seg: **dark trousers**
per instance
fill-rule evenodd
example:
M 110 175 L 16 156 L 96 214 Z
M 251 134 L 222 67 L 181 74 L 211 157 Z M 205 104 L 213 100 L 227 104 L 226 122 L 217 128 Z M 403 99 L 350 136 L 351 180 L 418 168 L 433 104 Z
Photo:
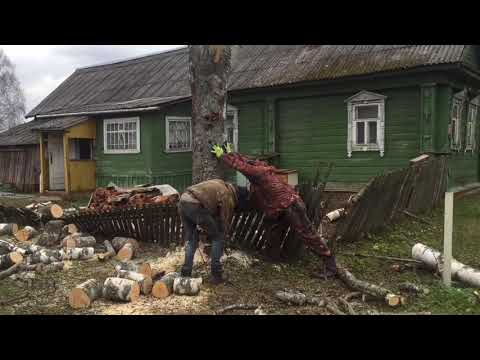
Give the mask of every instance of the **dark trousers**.
M 197 224 L 207 231 L 207 235 L 212 244 L 211 251 L 211 268 L 212 274 L 219 274 L 222 270 L 220 259 L 223 253 L 224 230 L 220 221 L 215 217 L 205 208 L 201 204 L 188 202 L 184 202 L 180 201 L 179 206 L 179 211 L 184 228 L 185 242 L 185 261 L 182 270 L 182 274 L 190 276 L 193 266 L 193 259 L 198 246 L 199 234 L 197 228 Z
M 306 247 L 318 255 L 327 257 L 331 255 L 331 253 L 326 243 L 315 230 L 313 225 L 307 215 L 306 207 L 303 201 L 300 199 L 293 203 L 287 208 L 282 211 L 275 224 L 272 224 L 270 232 L 273 239 L 285 228 L 289 226 L 294 230 L 297 235 L 301 237 Z

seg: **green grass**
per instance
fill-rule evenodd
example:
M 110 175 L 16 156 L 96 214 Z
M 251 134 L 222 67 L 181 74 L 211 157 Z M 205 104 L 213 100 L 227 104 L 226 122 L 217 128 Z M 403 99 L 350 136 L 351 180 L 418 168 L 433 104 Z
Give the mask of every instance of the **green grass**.
M 426 286 L 431 290 L 429 294 L 410 298 L 408 305 L 397 310 L 406 312 L 427 311 L 437 314 L 480 314 L 480 303 L 473 293 L 474 289 L 468 288 L 464 285 L 454 281 L 452 288 L 445 288 L 439 276 L 424 270 L 397 272 L 391 268 L 393 262 L 376 259 L 338 255 L 339 262 L 350 268 L 357 277 L 376 283 L 380 283 L 391 290 L 396 291 L 399 284 L 407 281 Z M 342 244 L 338 250 L 340 254 L 353 253 L 396 257 L 411 258 L 411 248 L 417 243 L 422 243 L 441 251 L 443 250 L 443 208 L 438 208 L 432 212 L 420 216 L 433 225 L 428 225 L 411 219 L 407 219 L 382 231 L 354 244 Z M 455 200 L 454 215 L 453 255 L 458 260 L 475 268 L 480 268 L 480 224 L 478 220 L 480 215 L 480 194 Z

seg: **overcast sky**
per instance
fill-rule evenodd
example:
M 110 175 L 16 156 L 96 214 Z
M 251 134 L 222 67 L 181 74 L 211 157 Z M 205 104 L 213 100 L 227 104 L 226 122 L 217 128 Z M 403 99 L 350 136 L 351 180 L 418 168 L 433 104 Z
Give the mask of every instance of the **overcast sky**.
M 4 45 L 0 46 L 15 65 L 17 77 L 20 81 L 26 97 L 27 113 L 79 67 L 82 67 L 149 54 L 169 49 L 180 47 L 182 45 Z

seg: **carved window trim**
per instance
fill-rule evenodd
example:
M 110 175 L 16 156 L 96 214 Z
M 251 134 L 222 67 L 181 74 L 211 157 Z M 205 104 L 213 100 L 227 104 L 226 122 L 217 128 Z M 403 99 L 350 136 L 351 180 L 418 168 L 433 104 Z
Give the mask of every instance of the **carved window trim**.
M 353 152 L 378 151 L 381 157 L 384 157 L 385 133 L 385 101 L 387 97 L 383 95 L 374 93 L 367 91 L 360 91 L 360 92 L 346 100 L 348 113 L 347 136 L 347 156 L 351 158 Z M 368 122 L 376 121 L 377 137 L 375 144 L 356 144 L 356 138 L 357 122 L 364 122 L 367 129 L 368 127 Z M 378 105 L 378 115 L 376 119 L 356 119 L 356 110 L 359 106 Z M 365 130 L 365 137 L 368 133 L 366 128 Z

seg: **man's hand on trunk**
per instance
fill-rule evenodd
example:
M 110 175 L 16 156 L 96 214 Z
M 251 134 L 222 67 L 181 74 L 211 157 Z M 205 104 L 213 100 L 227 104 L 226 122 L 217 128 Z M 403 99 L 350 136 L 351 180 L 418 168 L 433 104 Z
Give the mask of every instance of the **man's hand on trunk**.
M 224 151 L 222 147 L 220 145 L 216 144 L 214 144 L 211 149 L 212 149 L 211 152 L 212 153 L 219 159 L 224 155 Z

